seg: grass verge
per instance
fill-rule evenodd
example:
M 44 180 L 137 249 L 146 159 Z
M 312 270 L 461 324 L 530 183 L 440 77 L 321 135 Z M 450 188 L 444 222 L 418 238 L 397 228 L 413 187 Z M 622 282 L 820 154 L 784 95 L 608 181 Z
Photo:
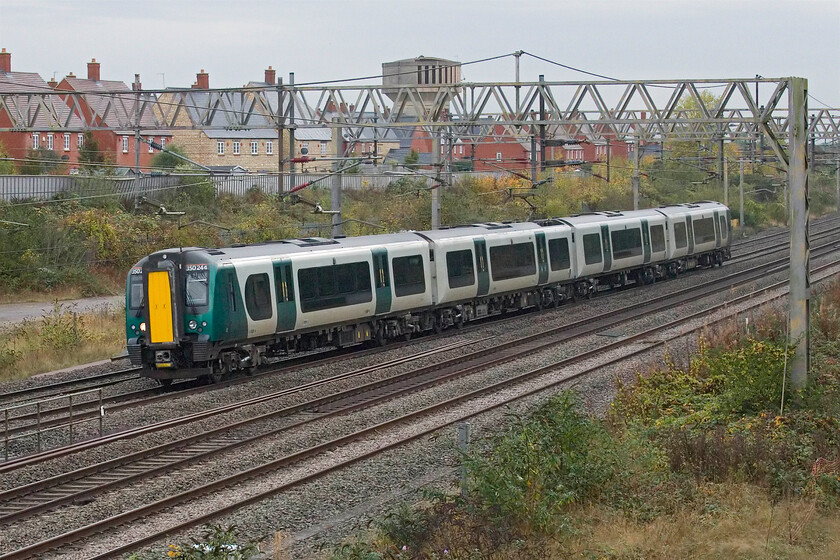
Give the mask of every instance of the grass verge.
M 124 310 L 105 307 L 87 313 L 77 313 L 67 305 L 55 303 L 52 311 L 37 319 L 0 327 L 0 382 L 25 378 L 38 374 L 110 358 L 125 351 L 125 329 Z
M 628 560 L 685 558 L 702 559 L 757 559 L 840 558 L 840 340 L 840 281 L 829 287 L 815 302 L 811 336 L 812 368 L 807 389 L 795 391 L 783 381 L 792 350 L 785 342 L 784 318 L 768 313 L 744 332 L 733 326 L 703 341 L 701 351 L 683 366 L 669 361 L 666 367 L 640 374 L 634 383 L 620 384 L 617 396 L 604 418 L 584 413 L 579 394 L 560 393 L 526 417 L 511 417 L 505 430 L 468 457 L 469 489 L 466 499 L 449 492 L 429 492 L 422 503 L 404 504 L 374 524 L 373 531 L 353 538 L 326 555 L 336 560 L 418 558 L 555 558 Z

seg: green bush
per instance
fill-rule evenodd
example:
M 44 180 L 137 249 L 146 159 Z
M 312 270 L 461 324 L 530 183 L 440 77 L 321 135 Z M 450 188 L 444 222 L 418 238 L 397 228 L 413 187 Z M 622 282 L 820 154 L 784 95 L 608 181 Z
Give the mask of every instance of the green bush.
M 562 515 L 565 506 L 594 498 L 599 494 L 602 485 L 614 476 L 616 465 L 615 450 L 609 435 L 602 425 L 578 410 L 578 403 L 574 394 L 566 392 L 544 404 L 528 419 L 515 418 L 510 428 L 494 441 L 491 453 L 486 457 L 471 458 L 468 462 L 472 480 L 471 491 L 492 523 L 516 529 L 527 527 L 539 533 L 549 533 L 563 529 L 568 522 Z

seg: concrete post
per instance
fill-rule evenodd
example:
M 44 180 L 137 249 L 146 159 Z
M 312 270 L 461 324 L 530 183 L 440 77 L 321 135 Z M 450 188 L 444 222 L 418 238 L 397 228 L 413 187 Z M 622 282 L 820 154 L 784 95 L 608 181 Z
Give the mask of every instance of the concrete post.
M 540 133 L 540 168 L 544 173 L 546 170 L 546 125 L 542 123 L 539 127 Z M 545 104 L 544 91 L 543 87 L 544 79 L 544 75 L 539 75 L 540 89 L 540 99 L 539 103 L 540 111 L 540 121 L 544 123 L 546 121 Z
M 724 201 L 724 205 L 729 206 L 729 186 L 728 165 L 728 161 L 724 156 L 723 165 L 723 181 Z
M 634 139 L 634 162 L 632 182 L 633 194 L 633 210 L 639 210 L 640 186 L 640 171 L 639 167 L 640 163 L 640 153 L 639 155 L 640 148 L 639 139 Z
M 442 186 L 439 185 L 431 190 L 431 212 L 432 230 L 440 229 L 440 204 L 441 190 Z M 441 170 L 440 164 L 441 162 L 440 152 L 441 148 L 440 131 L 435 129 L 432 135 L 432 162 L 435 167 L 437 177 L 440 178 Z
M 724 177 L 725 173 L 725 168 L 724 145 L 724 140 L 722 137 L 718 142 L 718 159 L 717 163 L 718 185 L 724 191 L 725 179 Z M 726 199 L 726 193 L 723 198 Z
M 140 108 L 141 97 L 140 90 L 140 74 L 135 74 L 134 88 L 135 90 L 135 141 L 134 145 L 135 151 L 135 163 L 134 167 L 135 177 L 139 177 L 140 169 L 140 135 L 141 137 Z
M 285 172 L 285 165 L 284 158 L 285 154 L 284 137 L 283 132 L 285 128 L 285 117 L 283 114 L 283 103 L 284 99 L 283 90 L 283 82 L 282 77 L 277 80 L 276 88 L 277 90 L 277 107 L 276 120 L 278 128 L 278 145 L 277 149 L 278 167 L 278 194 L 282 194 L 284 191 L 283 177 Z
M 744 205 L 744 162 L 742 158 L 739 162 L 739 206 L 740 210 L 739 221 L 739 227 L 743 232 L 745 216 Z
M 290 176 L 289 186 L 290 190 L 295 188 L 295 164 L 291 161 L 295 156 L 295 120 L 294 87 L 294 72 L 289 72 L 289 93 L 290 97 L 289 112 L 289 150 L 288 154 L 289 166 L 289 178 Z
M 459 450 L 461 454 L 460 492 L 463 499 L 467 497 L 468 482 L 466 460 L 468 455 L 470 440 L 470 424 L 466 422 L 458 424 L 458 442 Z
M 791 369 L 791 382 L 793 387 L 799 389 L 807 385 L 809 366 L 809 302 L 810 294 L 809 251 L 808 163 L 807 158 L 808 123 L 807 102 L 807 79 L 792 77 L 789 84 L 789 113 L 790 117 L 789 134 L 790 158 L 788 175 L 790 183 L 790 226 L 791 236 L 790 255 L 789 330 L 790 340 L 796 347 Z
M 332 167 L 334 174 L 331 178 L 331 210 L 339 212 L 332 215 L 332 238 L 343 235 L 342 217 L 341 213 L 342 205 L 342 174 L 338 172 L 346 163 L 344 159 L 345 153 L 343 131 L 338 118 L 332 118 L 332 139 L 336 152 L 336 159 L 333 163 Z
M 537 172 L 537 165 L 536 142 L 536 136 L 532 133 L 530 138 L 531 144 L 530 162 L 531 164 L 531 177 L 532 183 L 537 182 L 538 173 Z M 840 198 L 837 199 L 840 200 Z

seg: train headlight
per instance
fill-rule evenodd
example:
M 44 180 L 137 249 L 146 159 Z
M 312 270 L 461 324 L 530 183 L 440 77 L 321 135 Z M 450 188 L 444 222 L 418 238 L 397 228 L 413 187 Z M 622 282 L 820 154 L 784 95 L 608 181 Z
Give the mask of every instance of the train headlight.
M 190 320 L 188 323 L 188 328 L 192 330 L 195 330 L 198 326 L 198 324 L 196 320 Z
M 144 322 L 143 321 L 140 325 L 140 329 L 142 332 L 146 332 L 146 323 Z

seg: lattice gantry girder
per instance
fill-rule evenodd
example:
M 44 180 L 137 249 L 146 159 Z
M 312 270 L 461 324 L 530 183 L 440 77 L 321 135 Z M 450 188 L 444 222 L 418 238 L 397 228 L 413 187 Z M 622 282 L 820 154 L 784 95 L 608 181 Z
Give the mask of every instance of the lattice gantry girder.
M 543 124 L 549 137 L 620 141 L 695 140 L 755 138 L 759 132 L 781 139 L 788 137 L 787 94 L 790 78 L 770 79 L 754 79 L 626 81 L 622 82 L 544 82 L 464 83 L 436 87 L 330 86 L 272 86 L 211 90 L 174 90 L 119 93 L 35 92 L 0 93 L 0 130 L 74 129 L 78 129 L 181 129 L 185 128 L 230 129 L 331 126 L 334 121 L 356 137 L 364 127 L 408 128 L 418 126 L 431 130 L 441 127 L 487 131 L 499 126 L 509 135 L 530 136 Z M 809 110 L 809 134 L 815 139 L 836 140 L 840 134 L 840 109 Z

